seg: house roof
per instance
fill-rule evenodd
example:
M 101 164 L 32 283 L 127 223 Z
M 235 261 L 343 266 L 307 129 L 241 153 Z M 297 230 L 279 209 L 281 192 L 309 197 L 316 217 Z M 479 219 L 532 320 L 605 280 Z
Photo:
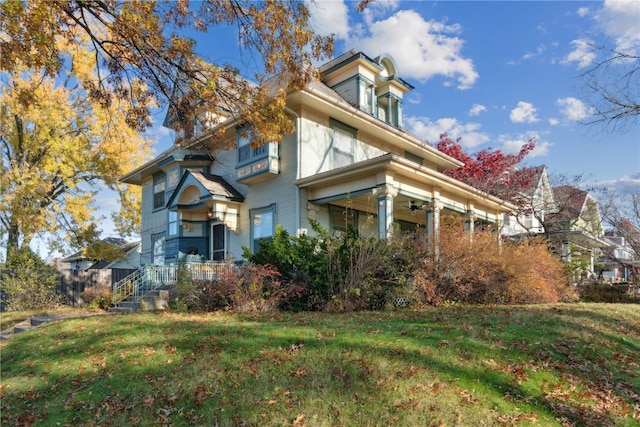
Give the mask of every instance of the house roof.
M 128 242 L 122 238 L 108 237 L 109 238 L 102 239 L 101 242 L 118 247 L 123 253 L 127 254 L 137 249 L 140 245 L 140 241 Z M 91 261 L 92 259 L 85 255 L 84 251 L 82 250 L 62 259 L 59 262 L 70 263 L 84 261 Z M 91 269 L 100 268 L 104 268 L 114 261 L 99 260 L 90 267 Z
M 135 169 L 120 177 L 118 181 L 130 184 L 141 185 L 143 177 L 155 174 L 162 171 L 165 166 L 173 162 L 183 161 L 196 162 L 206 164 L 210 164 L 212 160 L 211 155 L 194 149 L 172 146 L 153 159 Z
M 183 175 L 166 205 L 170 209 L 200 209 L 204 207 L 206 201 L 214 199 L 237 202 L 244 202 L 244 196 L 223 178 L 219 175 L 215 175 L 196 170 L 187 170 Z M 189 187 L 193 188 L 194 186 L 198 189 L 189 190 Z
M 552 215 L 551 219 L 556 220 L 575 220 L 579 218 L 585 204 L 589 192 L 568 185 L 553 187 L 554 198 L 558 203 L 558 212 Z
M 214 196 L 218 196 L 237 201 L 244 201 L 244 196 L 223 178 L 221 176 L 205 173 L 198 171 L 188 171 L 188 173 L 192 174 L 195 179 Z
M 127 242 L 119 248 L 126 255 L 133 252 L 138 249 L 141 245 L 141 241 L 136 241 L 132 242 Z M 110 261 L 106 260 L 101 260 L 88 267 L 91 269 L 102 269 L 107 268 L 114 263 L 115 260 Z
M 405 129 L 398 129 L 379 120 L 371 121 L 371 115 L 356 109 L 335 91 L 318 79 L 313 79 L 301 91 L 292 91 L 288 94 L 292 109 L 303 98 L 319 100 L 326 106 L 316 106 L 321 109 L 329 109 L 331 115 L 335 115 L 341 121 L 355 121 L 351 125 L 359 129 L 367 127 L 367 132 L 384 139 L 389 139 L 390 133 L 399 138 L 396 144 L 408 151 L 422 156 L 427 155 L 431 163 L 437 166 L 439 170 L 454 169 L 463 166 L 461 162 L 441 152 L 423 141 Z M 130 184 L 141 185 L 144 177 L 154 174 L 163 170 L 163 166 L 174 161 L 186 160 L 188 156 L 192 156 L 191 160 L 204 162 L 212 160 L 206 153 L 189 148 L 196 146 L 196 141 L 185 148 L 171 147 L 148 162 L 120 177 L 119 181 Z M 375 67 L 382 68 L 378 61 L 389 56 L 383 55 L 373 59 L 359 51 L 352 49 L 319 67 L 318 71 L 322 74 L 333 67 L 361 58 Z M 264 84 L 274 90 L 281 88 L 285 84 L 286 76 L 279 75 L 267 80 Z M 237 118 L 232 117 L 217 125 L 234 133 L 234 127 L 238 124 Z M 392 77 L 408 87 L 412 86 L 398 77 Z M 341 111 L 334 110 L 337 105 Z

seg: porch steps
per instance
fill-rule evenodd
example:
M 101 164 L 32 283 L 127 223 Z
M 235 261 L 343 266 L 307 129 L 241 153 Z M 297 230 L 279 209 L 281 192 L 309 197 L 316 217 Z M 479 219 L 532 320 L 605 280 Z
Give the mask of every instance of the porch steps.
M 136 311 L 141 311 L 162 310 L 166 308 L 169 300 L 169 289 L 157 289 L 144 294 L 140 301 L 135 301 L 129 298 L 124 300 L 114 307 L 109 308 L 109 312 L 118 313 L 130 313 Z

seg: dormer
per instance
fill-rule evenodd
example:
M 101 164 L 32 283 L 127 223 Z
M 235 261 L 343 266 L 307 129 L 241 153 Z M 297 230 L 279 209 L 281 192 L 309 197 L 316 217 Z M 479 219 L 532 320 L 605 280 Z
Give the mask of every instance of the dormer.
M 175 80 L 169 104 L 165 118 L 163 122 L 163 126 L 176 132 L 176 141 L 197 139 L 207 134 L 215 128 L 218 124 L 222 123 L 232 117 L 231 112 L 225 106 L 208 104 L 200 100 L 192 99 L 192 89 L 190 88 L 189 79 L 180 73 Z M 221 80 L 217 82 L 219 86 L 225 85 L 225 81 Z
M 397 76 L 397 67 L 394 60 L 389 55 L 385 54 L 373 59 L 358 51 L 352 50 L 326 64 L 320 69 L 324 83 L 333 89 L 344 99 L 355 107 L 397 128 L 402 128 L 403 124 L 403 95 L 411 90 L 412 86 Z

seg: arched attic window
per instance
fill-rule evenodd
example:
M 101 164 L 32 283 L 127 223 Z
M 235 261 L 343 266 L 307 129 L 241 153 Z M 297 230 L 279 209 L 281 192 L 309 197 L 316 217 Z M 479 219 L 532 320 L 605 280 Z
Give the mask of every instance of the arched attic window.
M 382 69 L 376 79 L 377 114 L 379 119 L 395 127 L 401 128 L 403 125 L 403 112 L 402 95 L 411 89 L 401 80 L 397 76 L 397 67 L 395 62 L 391 56 L 387 54 L 383 54 L 376 58 L 376 62 L 380 65 Z
M 178 205 L 190 205 L 199 203 L 201 196 L 199 188 L 195 185 L 190 185 L 183 189 L 179 196 L 178 201 Z
M 378 60 L 379 64 L 384 68 L 380 73 L 380 77 L 386 79 L 394 77 L 397 73 L 397 67 L 395 66 L 395 62 L 389 55 L 385 54 L 379 57 Z

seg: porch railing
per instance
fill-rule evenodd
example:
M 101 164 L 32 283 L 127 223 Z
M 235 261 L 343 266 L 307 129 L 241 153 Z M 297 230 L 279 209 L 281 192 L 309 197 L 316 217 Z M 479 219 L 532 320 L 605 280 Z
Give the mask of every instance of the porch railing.
M 215 262 L 194 263 L 188 262 L 175 265 L 145 265 L 128 276 L 114 284 L 113 289 L 113 302 L 116 306 L 124 300 L 130 300 L 137 302 L 147 294 L 161 288 L 177 284 L 178 280 L 179 270 L 183 269 L 191 274 L 191 280 L 213 280 L 220 276 L 221 273 L 235 268 L 234 264 Z

